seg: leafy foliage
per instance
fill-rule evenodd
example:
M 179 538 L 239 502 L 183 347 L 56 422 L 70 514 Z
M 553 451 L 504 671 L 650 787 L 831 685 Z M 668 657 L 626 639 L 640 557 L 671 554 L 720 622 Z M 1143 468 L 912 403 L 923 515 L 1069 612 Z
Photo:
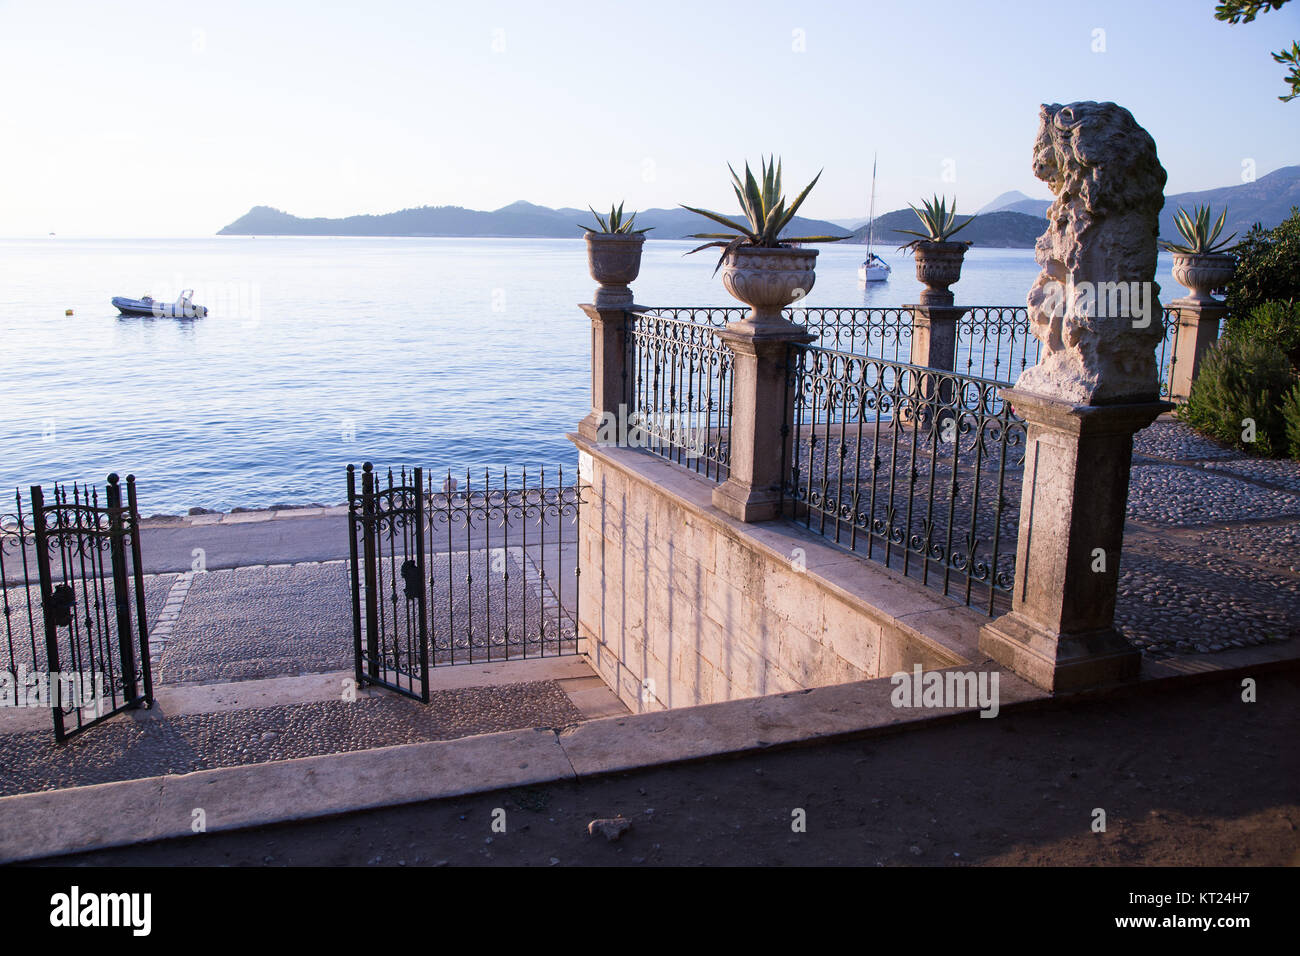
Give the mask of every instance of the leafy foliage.
M 1184 245 L 1165 241 L 1161 243 L 1167 251 L 1183 254 L 1205 254 L 1230 252 L 1234 248 L 1228 244 L 1236 237 L 1236 232 L 1222 240 L 1218 239 L 1223 230 L 1226 218 L 1226 207 L 1211 228 L 1210 222 L 1211 210 L 1208 205 L 1195 205 L 1193 213 L 1189 215 L 1186 210 L 1180 207 L 1175 218 L 1175 226 L 1185 241 Z
M 1214 439 L 1266 457 L 1277 457 L 1287 450 L 1287 425 L 1283 412 L 1283 399 L 1294 389 L 1296 380 L 1286 359 L 1274 349 L 1261 343 L 1224 338 L 1206 354 L 1181 417 L 1192 427 Z M 1242 438 L 1253 421 L 1254 441 L 1249 443 Z
M 1289 0 L 1223 0 L 1215 7 L 1215 18 L 1232 24 L 1252 22 L 1259 13 L 1279 9 Z
M 1283 402 L 1282 413 L 1285 425 L 1285 433 L 1290 457 L 1300 461 L 1300 383 L 1297 383 L 1286 395 Z
M 950 241 L 950 237 L 971 223 L 977 217 L 971 216 L 959 224 L 956 223 L 956 208 L 955 197 L 951 209 L 948 208 L 946 199 L 942 199 L 936 195 L 930 201 L 922 200 L 922 210 L 908 204 L 920 220 L 925 230 L 924 232 L 907 229 L 897 229 L 893 231 L 918 237 L 898 248 L 914 250 L 921 241 Z
M 760 160 L 761 181 L 755 178 L 747 161 L 743 183 L 729 163 L 735 193 L 748 223 L 741 223 L 708 210 L 682 205 L 689 211 L 707 218 L 729 229 L 732 233 L 692 234 L 691 238 L 711 240 L 689 251 L 693 253 L 711 247 L 721 247 L 723 251 L 715 271 L 736 248 L 747 245 L 762 248 L 778 248 L 798 243 L 841 241 L 849 236 L 782 237 L 781 233 L 787 227 L 821 175 L 821 171 L 787 207 L 782 188 L 781 161 Z
M 603 217 L 588 206 L 600 227 L 599 229 L 580 224 L 581 228 L 592 234 L 609 234 L 642 235 L 655 227 L 633 229 L 636 213 L 630 214 L 627 219 L 623 219 L 623 202 L 616 207 L 611 206 L 608 218 Z
M 1252 22 L 1258 14 L 1281 9 L 1290 0 L 1223 0 L 1215 8 L 1215 19 L 1233 24 Z M 1277 97 L 1283 102 L 1287 102 L 1300 96 L 1300 43 L 1293 43 L 1290 50 L 1283 50 L 1272 54 L 1273 59 L 1279 63 L 1292 65 L 1285 79 L 1291 90 L 1290 94 Z
M 1300 43 L 1294 42 L 1289 50 L 1285 49 L 1271 54 L 1274 61 L 1280 64 L 1290 64 L 1290 69 L 1287 74 L 1285 80 L 1292 90 L 1289 95 L 1279 95 L 1278 99 L 1284 102 L 1288 102 L 1300 96 Z
M 1232 323 L 1236 317 L 1248 316 L 1259 306 L 1271 301 L 1300 302 L 1300 207 L 1293 207 L 1290 216 L 1270 231 L 1256 224 L 1235 248 L 1237 263 L 1233 276 L 1228 282 L 1227 303 Z
M 1226 335 L 1243 342 L 1257 342 L 1284 354 L 1294 369 L 1300 369 L 1300 301 L 1270 301 L 1256 306 L 1243 316 L 1230 315 L 1225 331 Z

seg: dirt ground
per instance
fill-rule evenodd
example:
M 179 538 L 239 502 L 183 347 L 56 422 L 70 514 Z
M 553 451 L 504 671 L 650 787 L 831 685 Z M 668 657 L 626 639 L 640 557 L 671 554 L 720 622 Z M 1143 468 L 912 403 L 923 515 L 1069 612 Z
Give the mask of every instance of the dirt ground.
M 59 864 L 118 865 L 745 865 L 1300 865 L 1300 671 L 1258 677 L 1258 702 L 1241 702 L 1240 678 L 1160 691 L 1147 687 L 1139 692 L 955 723 L 887 736 L 649 770 L 603 778 L 414 805 L 308 822 L 60 858 Z M 632 825 L 616 842 L 587 834 L 588 821 L 622 814 Z M 1097 809 L 1105 811 L 1105 832 L 1092 832 Z M 806 832 L 794 832 L 797 809 L 806 814 Z M 493 832 L 493 819 L 504 819 L 505 832 Z

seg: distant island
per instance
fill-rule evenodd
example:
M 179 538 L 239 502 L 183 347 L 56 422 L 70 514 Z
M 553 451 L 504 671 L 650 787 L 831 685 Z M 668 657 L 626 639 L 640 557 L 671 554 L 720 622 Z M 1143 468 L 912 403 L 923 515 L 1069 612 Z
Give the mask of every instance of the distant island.
M 218 235 L 273 236 L 574 238 L 583 235 L 579 224 L 591 218 L 587 210 L 545 207 L 520 200 L 497 210 L 483 211 L 454 206 L 420 207 L 379 215 L 360 215 L 343 218 L 301 218 L 268 206 L 257 206 L 219 231 Z M 1228 208 L 1227 232 L 1244 233 L 1257 221 L 1269 228 L 1285 219 L 1292 206 L 1300 206 L 1300 166 L 1283 167 L 1249 183 L 1167 196 L 1161 219 L 1161 238 L 1174 238 L 1173 218 L 1178 208 L 1208 203 L 1217 210 Z M 1031 248 L 1043 230 L 1043 217 L 1050 201 L 1012 192 L 1003 194 L 980 210 L 977 220 L 959 234 L 979 247 Z M 717 231 L 717 225 L 684 209 L 651 209 L 637 212 L 637 226 L 653 227 L 648 239 L 685 239 L 692 233 Z M 901 244 L 908 237 L 895 231 L 900 228 L 916 228 L 917 218 L 906 208 L 877 216 L 874 236 L 879 247 Z M 788 229 L 792 234 L 866 237 L 867 227 L 863 222 L 853 229 L 828 221 L 797 217 Z

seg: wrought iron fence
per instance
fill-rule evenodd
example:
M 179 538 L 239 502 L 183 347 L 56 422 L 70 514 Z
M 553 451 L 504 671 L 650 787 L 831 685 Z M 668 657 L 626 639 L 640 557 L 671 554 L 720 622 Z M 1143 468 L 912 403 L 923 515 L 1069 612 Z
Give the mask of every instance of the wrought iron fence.
M 957 337 L 955 370 L 971 376 L 1013 384 L 1024 369 L 1037 363 L 1041 344 L 1031 333 L 1027 306 L 975 306 L 967 308 L 956 324 Z
M 379 474 L 366 462 L 358 490 L 356 468 L 348 466 L 348 477 L 354 643 L 357 682 L 378 684 L 428 702 L 428 668 L 441 665 L 491 662 L 576 653 L 579 580 L 577 524 L 584 489 L 577 481 L 566 481 L 564 470 L 485 473 L 477 483 L 471 476 L 427 475 L 419 468 Z
M 735 310 L 705 309 L 703 314 L 684 318 L 657 312 L 689 314 L 701 310 L 671 309 L 631 313 L 628 330 L 627 423 L 605 423 L 603 427 L 619 433 L 602 436 L 601 440 L 642 447 L 716 481 L 724 481 L 729 473 L 731 408 L 733 388 L 733 358 L 730 348 L 715 338 L 712 331 L 730 319 L 712 315 Z
M 17 690 L 18 676 L 21 670 L 37 671 L 40 667 L 45 653 L 43 613 L 37 573 L 29 507 L 25 507 L 22 492 L 14 490 L 14 511 L 0 515 L 0 598 L 3 604 L 5 652 L 5 667 Z
M 1033 336 L 1026 306 L 963 306 L 965 312 L 957 322 L 954 370 L 965 375 L 1013 384 L 1024 369 L 1038 363 L 1042 343 Z M 819 347 L 910 364 L 913 320 L 911 311 L 903 307 L 840 307 L 804 308 L 794 307 L 783 310 L 785 317 L 808 328 Z M 639 314 L 715 328 L 744 317 L 749 309 L 741 306 L 650 308 Z M 1168 396 L 1176 359 L 1178 309 L 1166 307 L 1162 315 L 1164 335 L 1157 353 L 1161 395 Z
M 956 369 L 968 375 L 1013 384 L 1024 370 L 1037 364 L 1041 351 L 1041 342 L 1032 334 L 1027 306 L 970 306 L 957 323 Z M 1178 309 L 1165 307 L 1161 317 L 1163 335 L 1157 353 L 1160 395 L 1168 396 L 1176 362 Z
M 1170 395 L 1177 361 L 1177 355 L 1179 312 L 1176 308 L 1164 308 L 1162 318 L 1164 333 L 1157 351 L 1157 371 L 1160 382 L 1160 395 L 1166 399 Z
M 462 485 L 449 472 L 436 489 L 431 475 L 427 488 L 429 553 L 435 555 L 430 568 L 450 584 L 440 602 L 430 603 L 433 664 L 471 663 L 576 653 L 580 564 L 578 558 L 578 525 L 584 489 L 575 476 L 566 481 L 563 467 L 549 473 L 544 468 L 530 474 L 526 468 L 513 475 L 507 468 L 494 477 L 487 471 L 476 488 L 467 472 Z
M 0 515 L 0 590 L 3 603 L 5 661 L 16 704 L 49 707 L 56 740 L 63 741 L 129 708 L 152 705 L 153 694 L 134 475 L 127 478 L 125 502 L 117 474 L 109 475 L 102 500 L 98 487 L 55 484 L 49 501 L 40 485 L 30 488 L 30 507 L 24 508 L 21 492 L 15 492 L 14 512 Z
M 911 353 L 912 317 L 910 310 L 903 307 L 795 307 L 783 309 L 783 315 L 791 321 L 807 327 L 808 331 L 818 337 L 817 344 L 823 347 L 872 355 L 894 361 L 908 361 Z M 724 307 L 671 307 L 647 309 L 641 314 L 716 328 L 743 318 L 750 311 L 747 307 L 728 306 Z
M 1012 585 L 1025 443 L 1025 423 L 997 394 L 1006 383 L 812 346 L 791 346 L 787 385 L 794 393 L 790 459 L 784 489 L 787 516 L 854 552 L 896 568 L 991 615 L 1004 609 Z

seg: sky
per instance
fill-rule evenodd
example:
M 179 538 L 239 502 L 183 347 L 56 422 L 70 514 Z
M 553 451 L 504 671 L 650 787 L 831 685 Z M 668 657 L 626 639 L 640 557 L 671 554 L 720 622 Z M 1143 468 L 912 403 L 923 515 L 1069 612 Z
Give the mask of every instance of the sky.
M 1048 198 L 1029 168 L 1040 103 L 1109 99 L 1127 107 L 1155 139 L 1173 193 L 1229 185 L 1300 161 L 1300 100 L 1281 104 L 1284 70 L 1269 54 L 1300 38 L 1300 1 L 1235 27 L 1213 19 L 1214 0 L 1124 0 L 1099 3 L 959 0 L 750 2 L 495 2 L 366 0 L 362 2 L 99 2 L 0 0 L 0 235 L 203 236 L 262 204 L 307 217 L 378 213 L 427 204 L 492 210 L 521 198 L 547 206 L 649 208 L 685 204 L 733 209 L 727 168 L 772 152 L 783 157 L 787 191 L 797 191 L 822 168 L 822 179 L 800 212 L 816 218 L 866 218 L 873 153 L 879 155 L 878 212 L 942 192 L 970 213 L 1007 189 Z

